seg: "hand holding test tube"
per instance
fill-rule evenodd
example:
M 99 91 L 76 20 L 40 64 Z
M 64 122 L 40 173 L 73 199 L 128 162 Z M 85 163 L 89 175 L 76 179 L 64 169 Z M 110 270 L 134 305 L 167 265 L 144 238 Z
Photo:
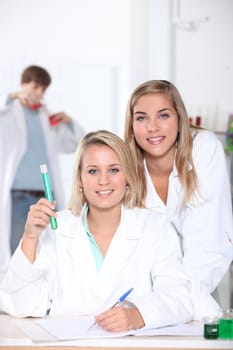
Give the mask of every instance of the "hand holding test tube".
M 54 200 L 51 187 L 50 179 L 48 173 L 47 166 L 46 164 L 42 164 L 41 166 L 40 164 L 40 169 L 42 176 L 44 188 L 45 194 L 46 199 L 48 199 L 52 204 Z M 51 228 L 55 230 L 56 228 L 57 230 L 57 221 L 55 217 L 50 216 L 50 220 Z

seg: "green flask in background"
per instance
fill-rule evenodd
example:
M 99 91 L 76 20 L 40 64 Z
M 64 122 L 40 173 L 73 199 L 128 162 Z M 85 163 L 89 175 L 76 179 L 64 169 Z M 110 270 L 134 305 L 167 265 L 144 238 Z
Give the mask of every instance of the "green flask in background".
M 228 126 L 226 134 L 226 151 L 231 152 L 233 152 L 233 117 L 232 113 L 229 117 Z

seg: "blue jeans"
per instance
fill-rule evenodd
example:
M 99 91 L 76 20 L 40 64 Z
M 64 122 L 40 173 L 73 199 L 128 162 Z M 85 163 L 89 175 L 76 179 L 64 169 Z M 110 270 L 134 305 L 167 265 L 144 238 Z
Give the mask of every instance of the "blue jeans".
M 37 202 L 42 196 L 40 195 L 38 196 L 32 195 L 28 193 L 23 193 L 16 191 L 11 191 L 12 195 L 11 197 L 12 201 L 11 228 L 11 236 L 10 240 L 11 254 L 13 254 L 18 245 L 24 231 L 25 224 L 30 205 L 31 205 Z

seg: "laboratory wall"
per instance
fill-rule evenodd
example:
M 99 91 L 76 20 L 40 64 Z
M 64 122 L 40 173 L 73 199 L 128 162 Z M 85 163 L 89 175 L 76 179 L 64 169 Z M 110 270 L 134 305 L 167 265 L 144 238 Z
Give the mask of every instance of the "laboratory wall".
M 190 115 L 194 122 L 197 115 L 202 115 L 202 126 L 219 132 L 225 132 L 227 125 L 228 115 L 233 112 L 232 86 L 233 82 L 233 23 L 232 19 L 233 13 L 233 0 L 153 0 L 149 3 L 151 7 L 150 16 L 150 52 L 149 56 L 150 78 L 156 77 L 171 80 L 176 84 L 182 95 Z
M 233 0 L 182 0 L 178 2 L 179 6 L 174 12 L 175 28 L 175 42 L 174 55 L 175 59 L 174 78 L 182 93 L 189 108 L 190 115 L 194 116 L 199 114 L 203 117 L 203 126 L 219 132 L 226 130 L 228 115 L 233 112 L 233 47 L 232 43 L 233 37 Z
M 169 79 L 176 83 L 182 94 L 187 105 L 190 115 L 202 114 L 204 126 L 223 131 L 226 126 L 227 115 L 233 111 L 232 89 L 233 73 L 233 47 L 232 43 L 233 33 L 233 0 L 227 0 L 56 0 L 0 0 L 0 40 L 1 44 L 0 67 L 0 93 L 3 94 L 18 88 L 20 71 L 28 64 L 38 64 L 46 66 L 53 76 L 53 83 L 47 94 L 47 99 L 53 109 L 65 109 L 82 122 L 86 130 L 98 127 L 105 127 L 122 134 L 125 106 L 131 90 L 142 81 L 155 78 Z

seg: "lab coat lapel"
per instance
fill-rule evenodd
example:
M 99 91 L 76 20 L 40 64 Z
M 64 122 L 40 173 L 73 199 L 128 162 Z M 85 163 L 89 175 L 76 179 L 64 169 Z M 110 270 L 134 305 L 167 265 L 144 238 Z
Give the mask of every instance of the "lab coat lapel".
M 15 176 L 15 173 L 22 156 L 25 151 L 26 145 L 26 129 L 25 120 L 24 116 L 23 109 L 19 101 L 16 101 L 8 108 L 6 113 L 9 114 L 9 120 L 7 120 L 7 127 L 5 131 L 1 133 L 1 143 L 4 147 L 4 151 L 1 155 L 1 160 L 2 164 L 8 164 L 4 169 L 4 182 L 1 182 L 1 184 L 7 192 L 10 189 Z M 8 118 L 7 114 L 5 118 Z
M 135 224 L 134 226 L 135 221 L 134 212 L 131 212 L 122 206 L 121 222 L 113 238 L 106 255 L 101 269 L 99 275 L 99 282 L 101 283 L 108 279 L 109 276 L 116 273 L 119 268 L 134 252 L 140 238 L 140 234 L 137 228 Z M 126 211 L 128 211 L 128 215 L 126 217 Z
M 69 240 L 66 240 L 66 254 L 69 260 L 71 260 L 71 264 L 77 264 L 77 270 L 80 276 L 85 282 L 85 284 L 89 285 L 93 285 L 98 277 L 98 273 L 97 273 L 91 249 L 90 248 L 89 241 L 81 221 L 80 219 L 71 224 L 73 225 L 67 229 L 67 232 L 72 232 L 72 235 Z
M 154 186 L 147 168 L 145 160 L 144 161 L 144 167 L 147 186 L 147 190 L 146 205 L 149 208 L 155 208 L 165 214 L 170 220 L 178 212 L 181 204 L 183 193 L 182 187 L 179 179 L 178 172 L 174 161 L 172 172 L 169 177 L 169 181 L 167 201 L 166 206 L 159 196 Z
M 173 170 L 169 177 L 168 193 L 167 200 L 167 207 L 168 217 L 170 217 L 170 218 L 175 215 L 179 212 L 181 207 L 183 196 L 183 190 L 181 185 L 176 167 L 174 164 Z
M 166 207 L 162 200 L 159 196 L 154 186 L 151 178 L 147 168 L 145 160 L 144 161 L 144 167 L 146 182 L 147 191 L 146 202 L 146 207 L 149 208 L 155 208 L 163 213 L 167 212 L 166 211 Z
M 153 184 L 149 173 L 144 159 L 144 167 L 147 186 L 147 190 L 146 205 L 149 208 L 153 208 L 162 213 L 166 215 L 167 219 L 169 220 L 180 237 L 181 234 L 180 209 L 183 196 L 183 190 L 179 178 L 177 169 L 174 160 L 173 168 L 169 178 L 168 193 L 166 206 L 159 196 Z

